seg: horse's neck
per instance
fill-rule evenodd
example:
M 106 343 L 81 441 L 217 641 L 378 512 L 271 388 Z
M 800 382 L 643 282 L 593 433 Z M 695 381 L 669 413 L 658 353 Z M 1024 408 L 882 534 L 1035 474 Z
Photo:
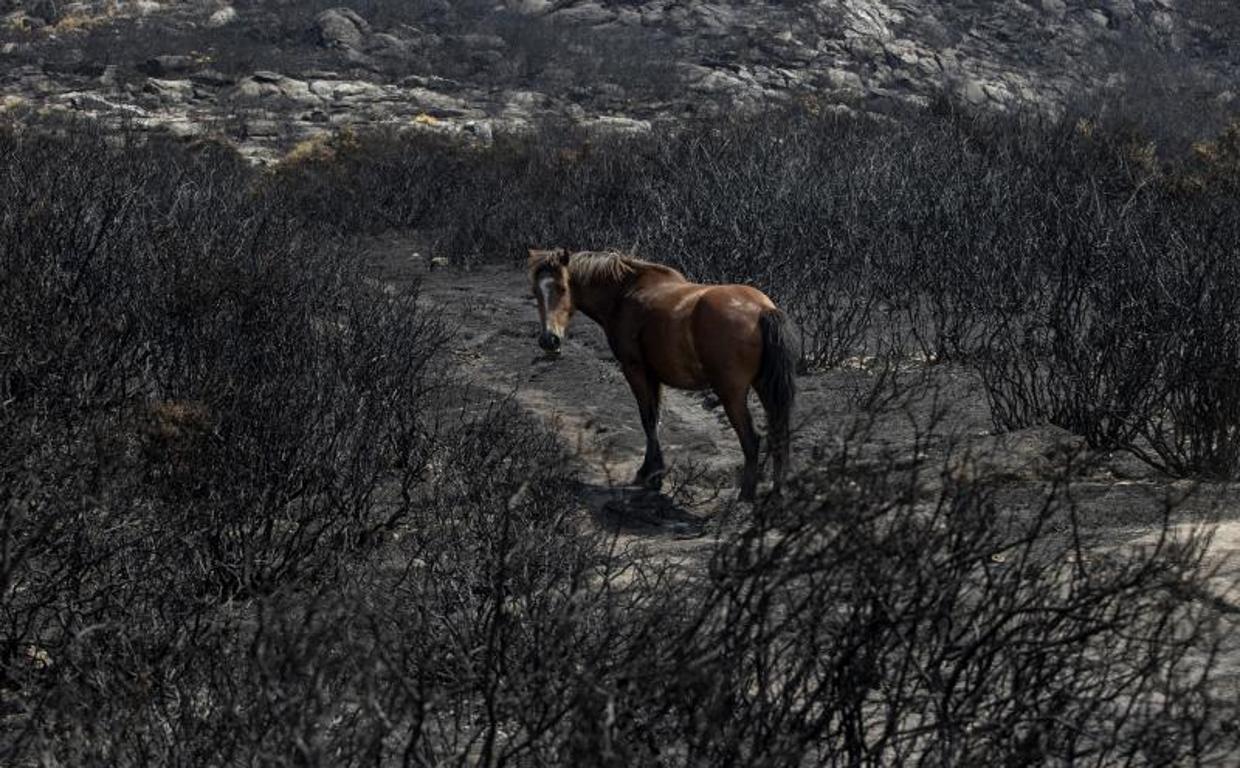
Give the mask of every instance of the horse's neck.
M 625 275 L 615 278 L 603 278 L 595 277 L 589 280 L 573 277 L 570 286 L 575 307 L 588 317 L 606 329 L 611 318 L 624 296 L 626 283 L 633 279 L 633 275 Z

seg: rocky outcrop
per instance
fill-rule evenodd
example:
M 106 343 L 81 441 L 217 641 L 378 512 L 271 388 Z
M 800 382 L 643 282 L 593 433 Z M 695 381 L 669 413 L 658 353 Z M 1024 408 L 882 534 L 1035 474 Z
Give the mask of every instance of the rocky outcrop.
M 1034 108 L 1054 111 L 1077 94 L 1124 77 L 1115 64 L 1141 50 L 1176 57 L 1180 65 L 1220 82 L 1218 100 L 1226 99 L 1226 83 L 1240 81 L 1240 12 L 1230 26 L 1193 16 L 1192 5 L 1171 0 L 1014 0 L 1002 3 L 947 0 L 825 0 L 791 3 L 756 3 L 737 0 L 501 0 L 492 11 L 482 5 L 422 0 L 404 14 L 386 10 L 381 25 L 344 6 L 301 16 L 299 37 L 296 3 L 272 0 L 235 6 L 223 0 L 200 3 L 104 2 L 54 3 L 6 0 L 0 14 L 0 96 L 101 115 L 139 113 L 150 125 L 237 124 L 236 139 L 260 157 L 274 144 L 351 124 L 380 123 L 465 132 L 484 139 L 496 130 L 525 130 L 546 118 L 569 119 L 591 130 L 647 130 L 653 121 L 752 110 L 799 101 L 824 109 L 886 112 L 901 104 L 924 104 L 943 91 L 984 109 Z M 81 45 L 86 35 L 110 28 L 109 56 L 96 62 L 100 47 Z M 217 55 L 216 35 L 229 46 L 248 39 L 254 49 Z M 257 62 L 250 71 L 236 71 L 238 59 Z

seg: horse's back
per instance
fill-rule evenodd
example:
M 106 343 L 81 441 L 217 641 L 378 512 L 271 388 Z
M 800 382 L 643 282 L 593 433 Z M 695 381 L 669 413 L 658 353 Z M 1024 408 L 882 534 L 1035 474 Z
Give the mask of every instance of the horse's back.
M 700 284 L 681 280 L 652 282 L 638 291 L 639 303 L 645 312 L 676 322 L 712 323 L 729 324 L 749 318 L 755 321 L 762 312 L 775 309 L 775 305 L 764 293 L 750 286 L 732 284 L 724 285 Z
M 635 295 L 639 315 L 641 354 L 664 382 L 677 388 L 694 389 L 729 383 L 735 386 L 748 386 L 756 375 L 761 360 L 762 348 L 759 320 L 762 314 L 775 308 L 773 302 L 760 291 L 749 286 L 697 284 L 682 280 L 658 280 L 641 287 Z
M 775 304 L 761 291 L 748 285 L 731 284 L 705 286 L 699 302 L 704 306 L 702 312 L 705 317 L 720 322 L 739 322 L 755 321 L 761 313 L 775 309 Z

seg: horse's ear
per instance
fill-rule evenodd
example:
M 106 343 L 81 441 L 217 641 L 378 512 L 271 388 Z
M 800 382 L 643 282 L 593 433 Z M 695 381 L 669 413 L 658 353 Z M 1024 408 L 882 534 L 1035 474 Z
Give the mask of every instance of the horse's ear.
M 571 257 L 571 251 L 567 248 L 561 248 L 558 257 L 558 261 L 561 266 L 567 267 Z

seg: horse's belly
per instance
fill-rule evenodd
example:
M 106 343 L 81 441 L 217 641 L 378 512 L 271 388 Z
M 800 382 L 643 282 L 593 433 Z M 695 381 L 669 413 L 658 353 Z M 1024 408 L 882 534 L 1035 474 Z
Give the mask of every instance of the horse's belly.
M 695 390 L 708 388 L 710 383 L 685 326 L 681 324 L 675 328 L 648 327 L 643 342 L 643 355 L 662 383 L 677 389 Z
M 687 371 L 680 369 L 670 369 L 665 373 L 659 372 L 659 377 L 664 384 L 677 389 L 688 390 L 697 390 L 708 389 L 711 385 L 699 367 L 697 371 Z

